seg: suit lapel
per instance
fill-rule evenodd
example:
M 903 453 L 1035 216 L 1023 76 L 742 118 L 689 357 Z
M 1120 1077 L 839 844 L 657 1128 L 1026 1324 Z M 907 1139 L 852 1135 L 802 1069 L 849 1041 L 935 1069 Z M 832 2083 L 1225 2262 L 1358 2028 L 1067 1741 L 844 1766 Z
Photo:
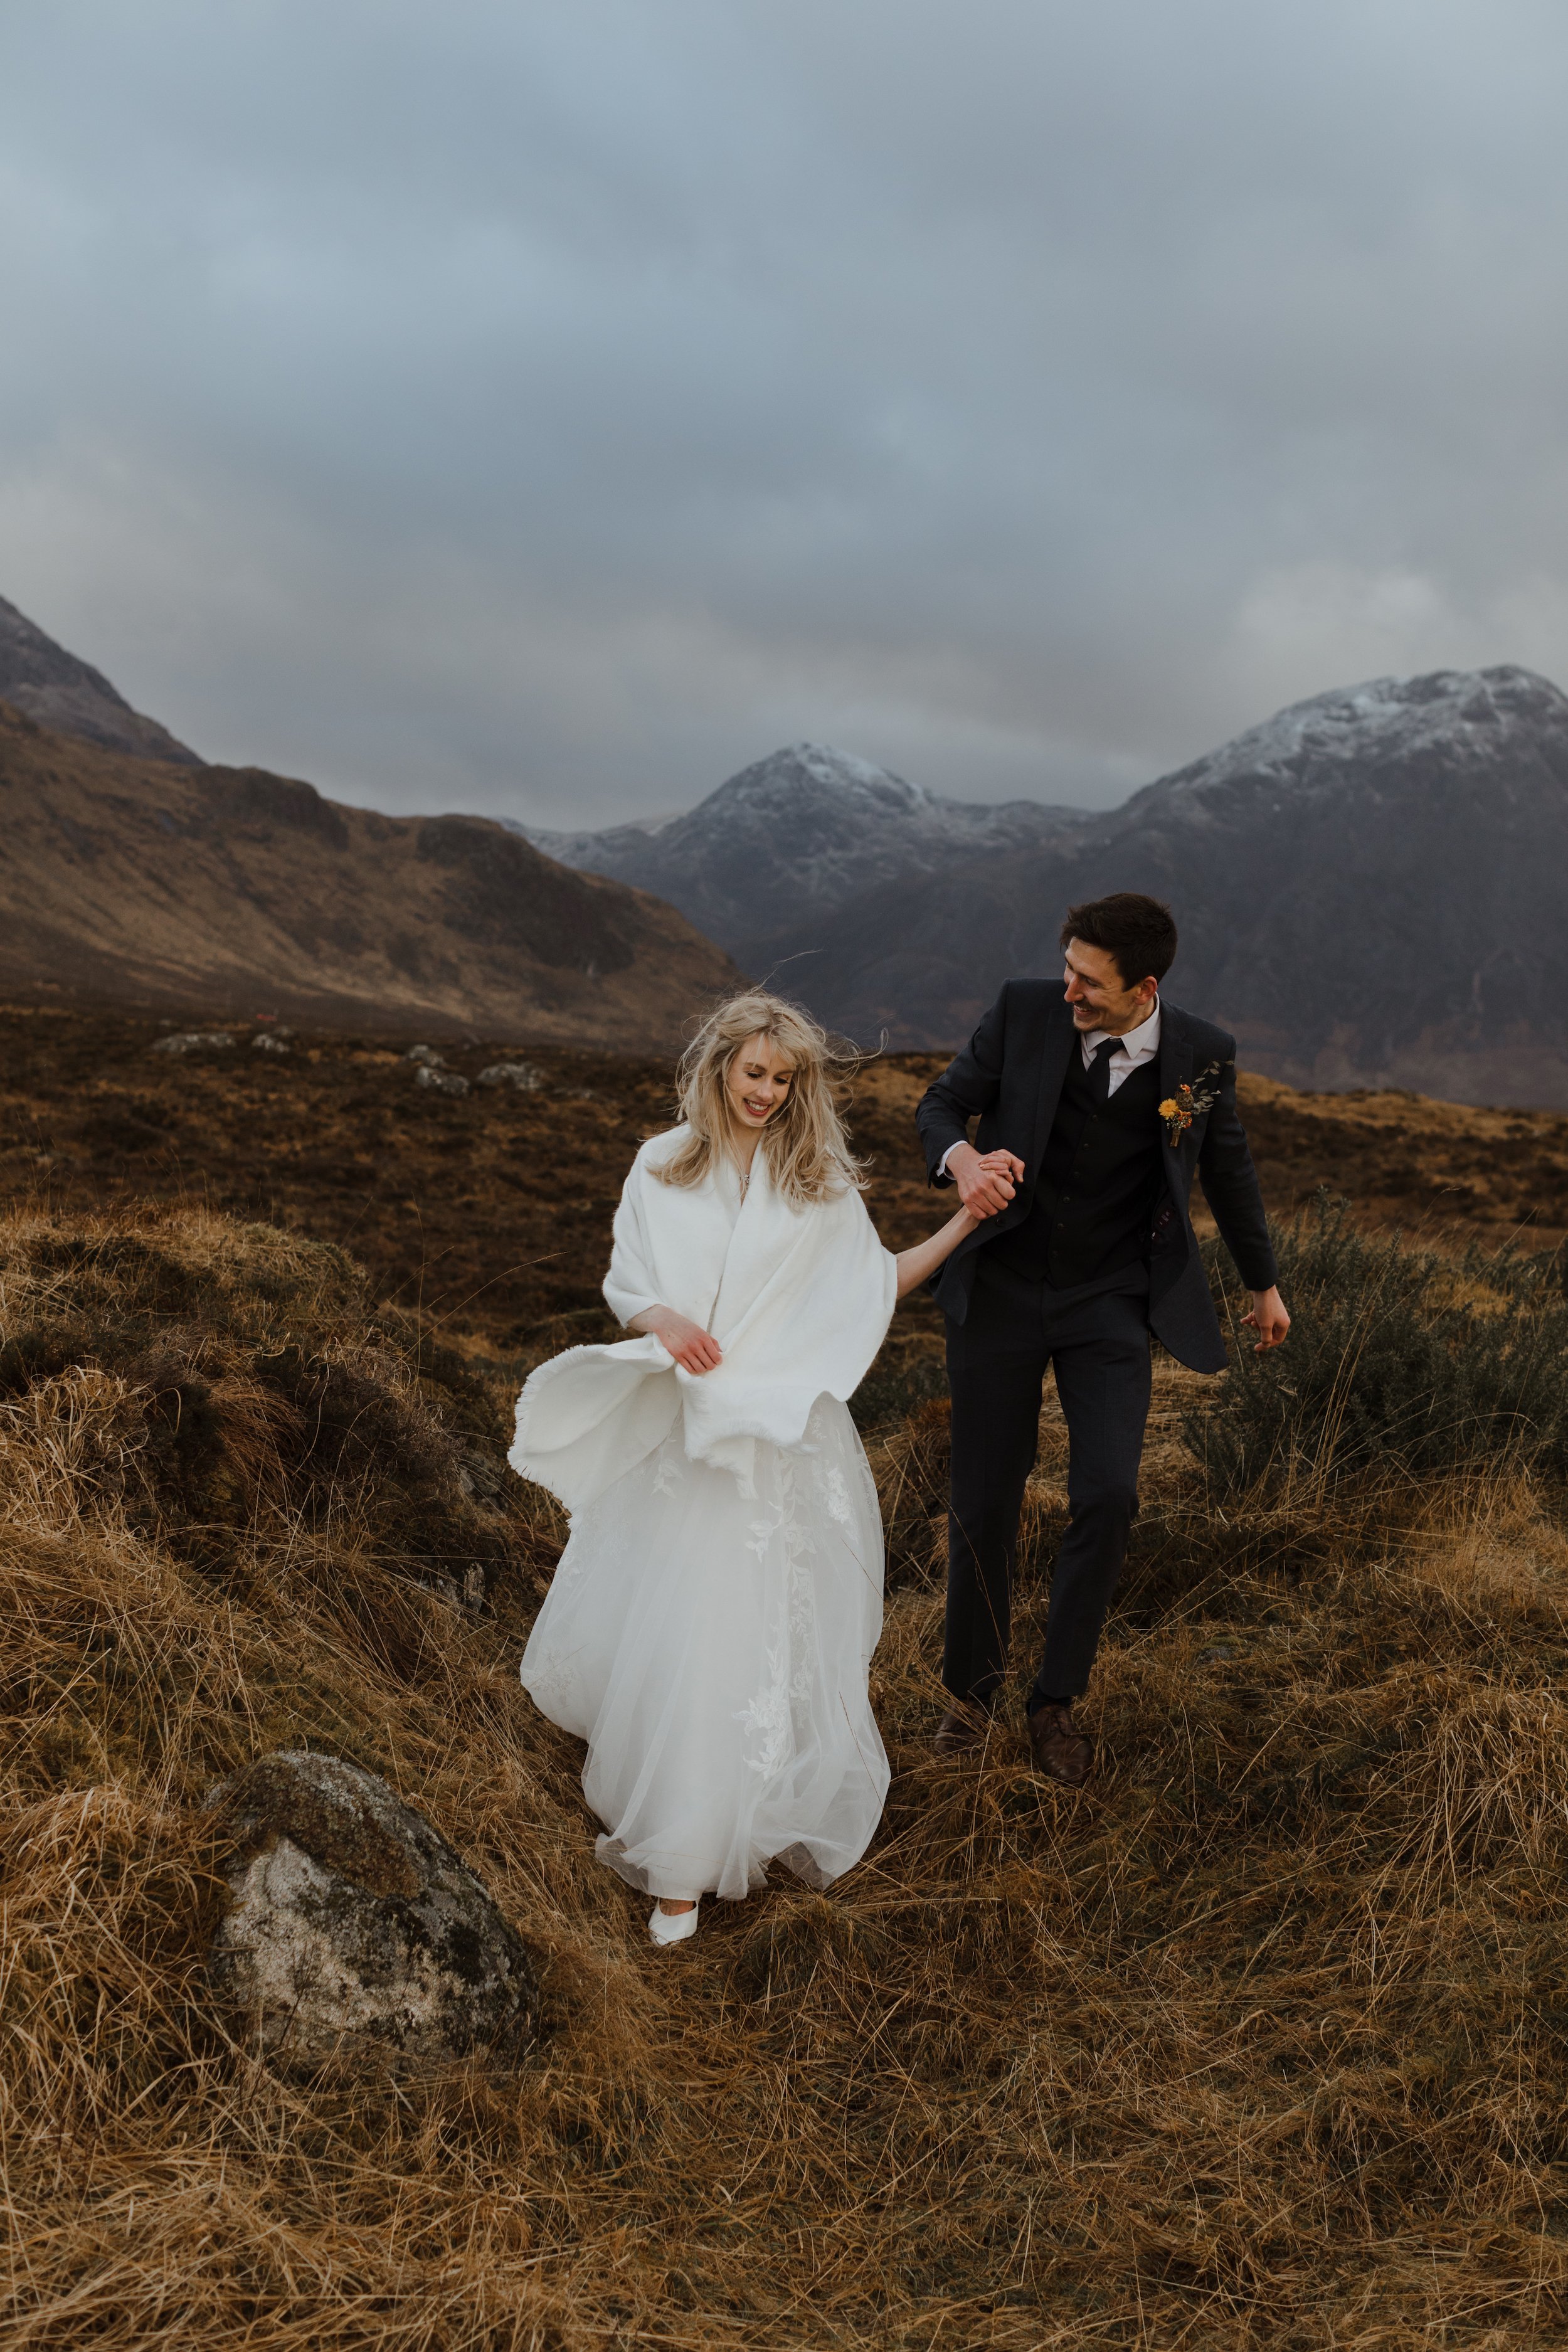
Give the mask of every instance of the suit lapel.
M 1175 1008 L 1163 1005 L 1158 1062 L 1161 1101 L 1171 1098 L 1184 1081 L 1191 1078 L 1194 1064 L 1194 1046 L 1184 1018 Z M 1162 1150 L 1166 1180 L 1173 1200 L 1180 1201 L 1185 1197 L 1186 1180 L 1178 1151 L 1169 1141 L 1169 1132 L 1162 1120 Z
M 1031 1192 L 1042 1161 L 1069 1065 L 1070 1055 L 1078 1046 L 1078 1034 L 1068 1013 L 1065 1020 L 1058 1019 L 1049 1024 L 1043 1047 L 1036 1118 L 1033 1164 L 1026 1172 Z

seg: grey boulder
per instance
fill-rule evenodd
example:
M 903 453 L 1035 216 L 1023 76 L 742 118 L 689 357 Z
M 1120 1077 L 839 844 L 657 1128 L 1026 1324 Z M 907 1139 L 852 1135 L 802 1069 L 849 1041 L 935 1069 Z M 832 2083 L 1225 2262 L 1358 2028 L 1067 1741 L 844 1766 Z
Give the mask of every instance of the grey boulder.
M 441 1835 L 380 1778 L 342 1759 L 308 1752 L 283 1752 L 258 1759 L 215 1795 L 228 1849 L 224 1869 L 231 1898 L 208 1951 L 208 1977 L 215 1997 L 240 2037 L 263 2056 L 309 2069 L 329 2062 L 385 2073 L 477 2055 L 512 2058 L 531 2040 L 538 2014 L 538 1983 L 527 1950 L 486 1889 Z
M 226 1032 L 176 1033 L 158 1040 L 148 1049 L 152 1052 L 175 1057 L 210 1051 L 232 1050 L 236 1042 L 233 1034 Z
M 542 1083 L 542 1074 L 536 1066 L 522 1062 L 501 1062 L 488 1066 L 478 1073 L 476 1083 L 484 1087 L 510 1087 L 517 1091 L 531 1092 L 538 1090 Z
M 415 1083 L 417 1087 L 453 1096 L 466 1096 L 469 1091 L 468 1080 L 458 1073 L 429 1065 L 422 1065 L 415 1070 Z

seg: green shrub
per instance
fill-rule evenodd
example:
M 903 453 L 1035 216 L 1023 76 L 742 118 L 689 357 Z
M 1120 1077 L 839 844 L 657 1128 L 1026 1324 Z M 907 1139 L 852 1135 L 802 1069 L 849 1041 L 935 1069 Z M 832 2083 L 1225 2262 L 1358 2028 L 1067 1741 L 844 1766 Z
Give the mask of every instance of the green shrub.
M 1555 1257 L 1473 1251 L 1459 1263 L 1412 1246 L 1400 1237 L 1367 1236 L 1347 1223 L 1344 1203 L 1323 1195 L 1276 1239 L 1282 1292 L 1294 1321 L 1286 1345 L 1261 1357 L 1253 1353 L 1228 1258 L 1217 1244 L 1205 1244 L 1205 1258 L 1233 1339 L 1231 1368 L 1216 1407 L 1190 1416 L 1186 1433 L 1220 1495 L 1304 1476 L 1322 1485 L 1378 1467 L 1414 1479 L 1506 1461 L 1557 1476 L 1568 1475 L 1568 1305 Z

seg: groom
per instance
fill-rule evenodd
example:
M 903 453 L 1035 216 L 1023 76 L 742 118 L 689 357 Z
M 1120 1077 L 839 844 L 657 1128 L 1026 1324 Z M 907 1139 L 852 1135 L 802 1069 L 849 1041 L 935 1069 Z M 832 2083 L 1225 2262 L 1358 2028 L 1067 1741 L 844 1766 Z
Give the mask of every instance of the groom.
M 984 1739 L 1006 1666 L 1013 1573 L 1022 1496 L 1036 1457 L 1044 1370 L 1051 1365 L 1069 1435 L 1068 1521 L 1054 1570 L 1043 1659 L 1028 1699 L 1028 1737 L 1037 1769 L 1072 1786 L 1088 1778 L 1092 1746 L 1072 1723 L 1071 1704 L 1084 1690 L 1127 1547 L 1151 1390 L 1150 1332 L 1193 1370 L 1223 1370 L 1226 1353 L 1191 1221 L 1189 1196 L 1194 1172 L 1250 1297 L 1258 1350 L 1278 1346 L 1289 1329 L 1255 1170 L 1236 1107 L 1235 1039 L 1160 998 L 1178 940 L 1169 908 L 1143 894 L 1122 892 L 1069 908 L 1061 931 L 1066 982 L 1009 981 L 968 1044 L 922 1097 L 916 1114 L 932 1185 L 956 1185 L 965 1209 L 982 1221 L 931 1284 L 945 1316 L 952 1414 L 944 1683 L 953 1703 L 936 1734 L 937 1752 L 951 1756 Z

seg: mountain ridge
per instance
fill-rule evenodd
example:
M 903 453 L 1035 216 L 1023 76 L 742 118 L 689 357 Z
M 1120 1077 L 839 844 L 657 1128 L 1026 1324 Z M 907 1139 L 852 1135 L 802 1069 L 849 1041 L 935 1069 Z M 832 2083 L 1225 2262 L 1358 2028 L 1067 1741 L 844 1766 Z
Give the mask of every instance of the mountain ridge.
M 12 914 L 0 966 L 10 985 L 183 992 L 182 1003 L 258 986 L 310 1018 L 531 1022 L 541 1040 L 673 1035 L 695 1003 L 739 978 L 732 956 L 862 1042 L 951 1049 L 1008 976 L 1055 971 L 1060 915 L 1073 899 L 1134 887 L 1172 900 L 1183 936 L 1170 992 L 1235 1030 L 1244 1059 L 1258 1072 L 1304 1088 L 1401 1087 L 1461 1102 L 1568 1106 L 1568 975 L 1560 877 L 1568 870 L 1568 697 L 1517 664 L 1375 678 L 1301 699 L 1100 813 L 1020 800 L 994 805 L 947 800 L 854 754 L 801 740 L 746 767 L 689 811 L 590 834 L 460 816 L 395 820 L 330 803 L 300 781 L 209 767 L 0 599 L 0 675 L 20 698 L 0 730 L 0 769 L 22 761 L 22 730 L 56 727 L 0 836 L 0 886 L 10 874 Z M 137 803 L 158 808 L 163 865 L 180 864 L 184 930 L 169 913 L 171 875 L 150 868 Z M 131 881 L 117 911 L 94 872 L 93 841 L 117 845 Z M 79 767 L 93 758 L 130 763 L 119 778 Z
M 936 803 L 898 779 L 897 825 L 857 862 L 855 844 L 813 848 L 814 796 L 788 792 L 802 746 L 758 763 L 650 838 L 620 829 L 618 867 L 691 911 L 752 971 L 774 974 L 824 1019 L 867 1044 L 952 1048 L 1009 976 L 1054 971 L 1059 919 L 1071 901 L 1126 887 L 1172 900 L 1183 939 L 1171 992 L 1235 1030 L 1250 1067 L 1303 1088 L 1403 1087 L 1461 1101 L 1568 1105 L 1568 955 L 1562 947 L 1561 876 L 1568 870 L 1568 699 L 1551 681 L 1516 665 L 1372 679 L 1302 699 L 1101 812 Z M 750 904 L 722 903 L 734 807 L 764 803 L 773 835 L 806 838 L 767 868 L 758 839 Z M 572 836 L 573 858 L 586 864 L 603 836 Z M 842 830 L 858 803 L 843 789 L 832 803 Z M 922 808 L 940 812 L 915 855 Z M 700 852 L 684 876 L 673 851 Z M 752 912 L 767 871 L 765 916 Z M 846 771 L 852 755 L 822 753 Z
M 612 875 L 665 897 L 751 970 L 766 967 L 766 944 L 780 926 L 772 908 L 780 898 L 789 901 L 788 929 L 826 918 L 860 892 L 894 881 L 934 874 L 954 856 L 1037 848 L 1079 831 L 1087 813 L 1026 800 L 987 805 L 945 799 L 851 753 L 808 740 L 783 747 L 730 778 L 691 810 L 650 824 L 629 824 L 597 833 L 565 833 L 517 825 L 535 845 L 574 867 Z
M 201 765 L 200 757 L 157 722 L 136 711 L 101 673 L 61 646 L 5 598 L 0 597 L 0 698 L 40 724 L 111 750 L 184 765 Z
M 1183 940 L 1170 992 L 1235 1031 L 1246 1066 L 1303 1088 L 1400 1087 L 1467 1103 L 1568 1104 L 1568 949 L 1563 942 L 1562 876 L 1568 871 L 1568 697 L 1536 673 L 1502 664 L 1485 670 L 1377 680 L 1310 698 L 1146 787 L 1055 854 L 1004 861 L 979 857 L 914 888 L 864 897 L 818 928 L 798 968 L 815 1007 L 860 1037 L 888 1027 L 895 1044 L 953 1043 L 1009 974 L 1055 971 L 1060 916 L 1071 901 L 1121 887 L 1145 889 L 1173 903 Z
M 493 820 L 461 815 L 395 818 L 327 800 L 307 782 L 263 772 L 135 757 L 52 730 L 0 699 L 0 991 L 28 1002 L 112 1000 L 162 1010 L 246 1018 L 258 1010 L 324 1024 L 493 1034 L 561 1044 L 601 1044 L 613 1035 L 676 1045 L 696 1010 L 742 977 L 727 957 L 663 902 L 627 886 L 563 867 Z

